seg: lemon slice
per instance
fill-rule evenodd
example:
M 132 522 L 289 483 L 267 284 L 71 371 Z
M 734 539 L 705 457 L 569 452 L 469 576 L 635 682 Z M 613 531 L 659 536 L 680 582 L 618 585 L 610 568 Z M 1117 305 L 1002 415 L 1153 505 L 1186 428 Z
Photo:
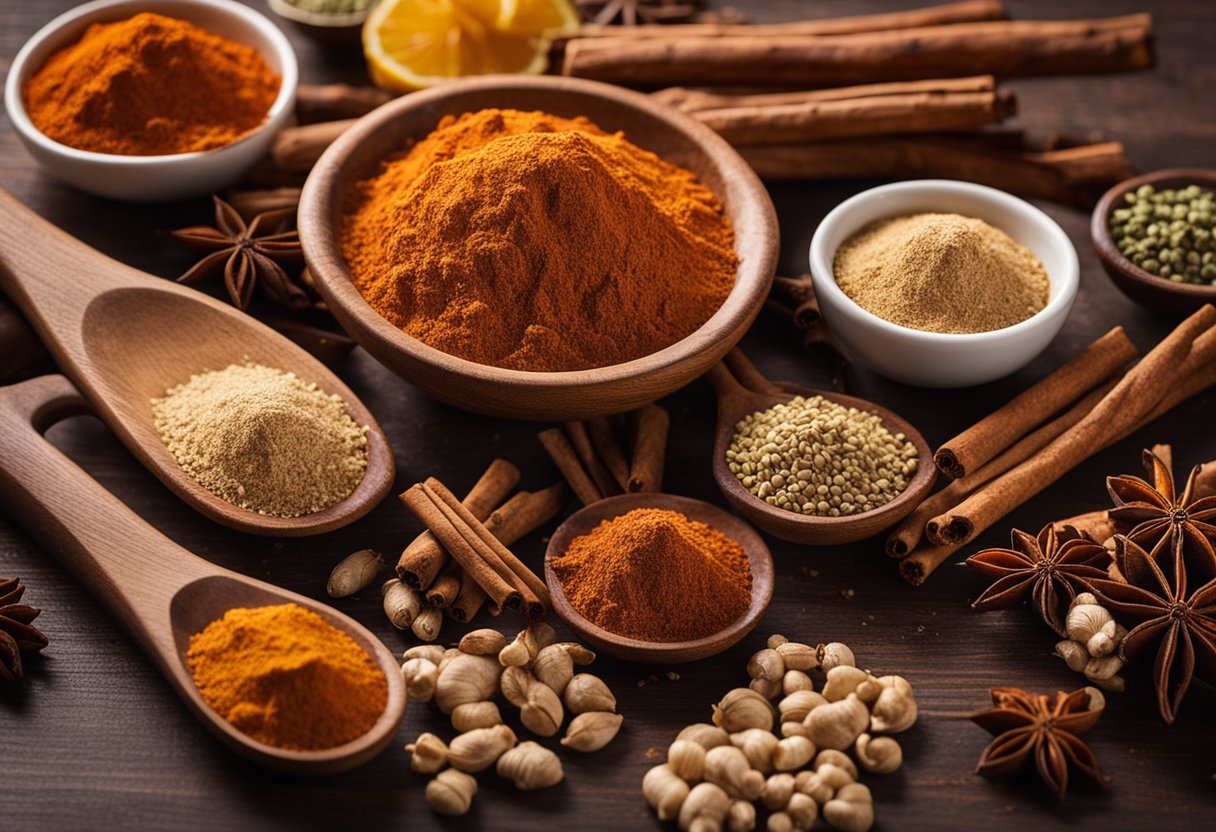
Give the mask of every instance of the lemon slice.
M 578 17 L 568 0 L 382 0 L 373 10 L 363 28 L 363 46 L 372 80 L 381 87 L 402 92 L 428 87 L 463 76 L 493 73 L 541 74 L 546 68 L 550 38 L 578 31 Z

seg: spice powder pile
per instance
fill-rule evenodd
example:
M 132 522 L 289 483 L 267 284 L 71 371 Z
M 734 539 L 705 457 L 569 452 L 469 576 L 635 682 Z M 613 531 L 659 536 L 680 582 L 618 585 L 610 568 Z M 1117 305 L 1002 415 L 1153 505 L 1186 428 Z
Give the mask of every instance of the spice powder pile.
M 735 433 L 726 455 L 729 469 L 752 494 L 781 509 L 815 516 L 846 516 L 871 511 L 891 501 L 903 491 L 919 465 L 916 447 L 901 433 L 892 434 L 877 415 L 834 403 L 819 396 L 808 398 L 799 396 L 784 404 L 751 414 L 736 424 Z
M 752 579 L 747 555 L 739 543 L 705 523 L 693 521 L 679 512 L 656 509 L 636 509 L 599 525 L 589 533 L 573 539 L 566 552 L 550 564 L 573 608 L 595 625 L 624 637 L 651 642 L 680 642 L 711 636 L 738 620 L 750 606 Z
M 387 705 L 387 679 L 368 653 L 346 634 L 325 621 L 321 616 L 294 603 L 253 608 L 235 608 L 191 637 L 186 659 L 196 684 L 206 703 L 230 724 L 260 742 L 285 749 L 314 750 L 335 747 L 362 736 L 375 724 Z
M 986 332 L 1006 328 L 1029 318 L 1046 307 L 1050 292 L 1048 276 L 1035 255 L 1000 230 L 981 220 L 954 214 L 915 214 L 878 220 L 846 240 L 836 252 L 833 270 L 837 286 L 862 308 L 892 323 L 917 330 L 956 334 Z
M 295 517 L 323 510 L 349 496 L 361 482 L 367 466 L 367 428 L 353 421 L 340 397 L 330 394 L 286 371 L 249 363 L 197 375 L 152 401 L 155 426 L 173 457 L 194 480 L 217 496 L 236 506 L 279 517 Z
M 228 145 L 262 124 L 280 88 L 280 78 L 254 48 L 211 33 L 186 21 L 151 13 L 141 13 L 122 21 L 92 24 L 79 41 L 53 54 L 27 81 L 22 96 L 31 120 L 37 129 L 56 142 L 86 151 L 123 155 L 157 155 L 204 151 Z
M 581 118 L 566 119 L 544 113 L 491 109 L 444 119 L 430 136 L 384 162 L 378 174 L 359 183 L 349 198 L 340 229 L 341 247 L 354 283 L 373 308 L 393 324 L 431 347 L 482 364 L 529 371 L 566 371 L 606 366 L 649 355 L 691 334 L 721 306 L 733 286 L 736 266 L 732 227 L 716 197 L 690 173 Z

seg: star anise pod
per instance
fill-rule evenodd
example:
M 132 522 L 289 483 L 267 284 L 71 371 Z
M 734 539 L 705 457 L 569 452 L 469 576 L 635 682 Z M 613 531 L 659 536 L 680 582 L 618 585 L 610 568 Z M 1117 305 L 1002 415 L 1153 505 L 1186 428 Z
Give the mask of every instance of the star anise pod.
M 293 207 L 258 214 L 248 224 L 232 206 L 215 196 L 215 226 L 195 226 L 173 231 L 173 236 L 189 248 L 208 254 L 179 278 L 179 282 L 188 283 L 222 272 L 226 289 L 233 304 L 241 310 L 247 309 L 256 286 L 260 285 L 265 293 L 275 302 L 294 311 L 314 305 L 309 293 L 288 275 L 287 267 L 298 269 L 302 262 L 302 251 L 297 231 L 288 228 L 290 218 L 295 214 Z
M 1196 483 L 1201 467 L 1197 466 L 1193 469 L 1182 492 L 1176 491 L 1174 478 L 1169 466 L 1157 455 L 1147 450 L 1143 452 L 1144 463 L 1153 483 L 1133 476 L 1114 476 L 1107 479 L 1108 490 L 1115 504 L 1107 513 L 1125 535 L 1145 551 L 1184 558 L 1190 580 L 1206 582 L 1216 577 L 1216 500 L 1216 496 L 1200 497 L 1196 492 Z M 1178 540 L 1181 545 L 1157 546 L 1168 538 Z M 1173 570 L 1165 563 L 1163 572 L 1168 576 Z
M 1022 769 L 1033 759 L 1039 775 L 1057 797 L 1063 800 L 1069 781 L 1069 770 L 1073 770 L 1095 785 L 1104 785 L 1105 778 L 1092 751 L 1081 738 L 1097 723 L 1105 704 L 1104 698 L 1093 688 L 1082 688 L 1068 694 L 1057 692 L 1052 703 L 1047 696 L 1032 694 L 1014 687 L 991 688 L 990 694 L 995 707 L 971 716 L 973 722 L 996 736 L 983 752 L 975 772 L 983 776 L 995 776 L 1012 774 Z
M 1115 535 L 1115 561 L 1126 582 L 1103 579 L 1088 580 L 1087 585 L 1107 609 L 1124 621 L 1137 622 L 1120 644 L 1119 655 L 1127 660 L 1156 643 L 1157 649 L 1153 669 L 1159 712 L 1165 722 L 1172 723 L 1195 673 L 1208 682 L 1216 682 L 1216 580 L 1210 580 L 1190 592 L 1185 562 L 1180 550 L 1184 544 L 1183 538 L 1170 535 L 1162 538 L 1153 551 L 1147 551 L 1125 535 Z M 1163 562 L 1173 569 L 1172 580 L 1162 568 Z M 1176 549 L 1171 556 L 1162 551 L 1168 547 Z
M 48 643 L 48 639 L 31 623 L 39 614 L 41 610 L 20 603 L 25 588 L 17 578 L 0 578 L 0 687 L 19 684 L 23 678 L 22 653 L 40 652 Z
M 993 548 L 981 551 L 967 559 L 965 565 L 997 580 L 972 603 L 976 610 L 1006 609 L 1031 596 L 1042 619 L 1060 635 L 1066 638 L 1065 617 L 1068 606 L 1086 580 L 1105 578 L 1110 556 L 1106 549 L 1070 527 L 1058 533 L 1050 522 L 1035 537 L 1016 529 L 1011 532 L 1012 549 Z

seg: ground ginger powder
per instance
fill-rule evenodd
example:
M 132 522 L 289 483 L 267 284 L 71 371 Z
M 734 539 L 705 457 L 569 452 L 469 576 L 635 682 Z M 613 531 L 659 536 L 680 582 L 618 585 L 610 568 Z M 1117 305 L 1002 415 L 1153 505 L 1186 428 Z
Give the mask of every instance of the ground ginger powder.
M 375 724 L 387 706 L 388 686 L 384 673 L 359 643 L 314 612 L 294 603 L 252 608 L 233 608 L 191 638 L 187 653 L 188 667 L 206 704 L 237 729 L 262 743 L 291 750 L 319 750 L 338 746 L 362 736 Z
M 870 224 L 844 242 L 837 251 L 833 269 L 837 285 L 862 308 L 890 322 L 913 329 L 941 333 L 977 333 L 1002 329 L 1026 320 L 1044 308 L 1051 292 L 1046 271 L 1034 254 L 1000 230 L 981 220 L 956 214 L 926 213 L 886 218 Z

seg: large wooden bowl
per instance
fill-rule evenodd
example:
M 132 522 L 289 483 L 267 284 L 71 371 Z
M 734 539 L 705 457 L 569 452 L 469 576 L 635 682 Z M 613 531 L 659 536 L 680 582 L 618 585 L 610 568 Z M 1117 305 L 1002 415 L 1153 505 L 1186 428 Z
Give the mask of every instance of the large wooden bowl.
M 1191 168 L 1161 170 L 1126 180 L 1112 187 L 1098 202 L 1091 217 L 1091 238 L 1097 254 L 1112 282 L 1132 300 L 1161 311 L 1177 315 L 1189 314 L 1205 304 L 1216 303 L 1216 286 L 1173 282 L 1140 268 L 1120 251 L 1109 229 L 1110 217 L 1115 209 L 1126 205 L 1124 195 L 1148 183 L 1158 190 L 1182 187 L 1195 184 L 1206 190 L 1216 190 L 1216 170 Z
M 577 419 L 629 410 L 675 391 L 706 372 L 740 339 L 762 306 L 774 273 L 779 246 L 775 212 L 762 184 L 738 154 L 715 133 L 690 118 L 639 93 L 592 81 L 547 77 L 489 76 L 454 83 L 400 98 L 367 115 L 329 147 L 310 174 L 300 203 L 299 226 L 308 264 L 332 312 L 353 338 L 389 369 L 439 399 L 465 409 L 494 416 L 533 419 Z M 725 302 L 705 324 L 684 339 L 649 356 L 597 369 L 561 372 L 527 372 L 482 365 L 434 349 L 399 330 L 374 310 L 351 282 L 338 243 L 338 222 L 343 199 L 354 182 L 374 173 L 380 160 L 432 132 L 442 117 L 491 107 L 541 110 L 565 117 L 584 115 L 607 131 L 624 131 L 632 142 L 692 171 L 721 201 L 734 226 L 739 264 L 734 287 Z
M 629 661 L 657 664 L 670 664 L 694 661 L 718 654 L 737 643 L 755 628 L 767 609 L 774 589 L 774 567 L 770 552 L 760 535 L 744 520 L 708 503 L 690 498 L 666 494 L 639 494 L 619 495 L 601 500 L 583 508 L 562 523 L 550 538 L 544 562 L 545 580 L 550 593 L 553 610 L 575 634 L 605 654 Z M 690 519 L 708 524 L 739 543 L 747 554 L 752 577 L 751 600 L 748 608 L 739 619 L 720 631 L 698 639 L 680 642 L 649 642 L 625 637 L 599 627 L 577 611 L 566 596 L 561 583 L 552 567 L 552 560 L 565 554 L 574 539 L 592 531 L 604 521 L 613 519 L 636 509 L 661 509 L 680 512 Z

